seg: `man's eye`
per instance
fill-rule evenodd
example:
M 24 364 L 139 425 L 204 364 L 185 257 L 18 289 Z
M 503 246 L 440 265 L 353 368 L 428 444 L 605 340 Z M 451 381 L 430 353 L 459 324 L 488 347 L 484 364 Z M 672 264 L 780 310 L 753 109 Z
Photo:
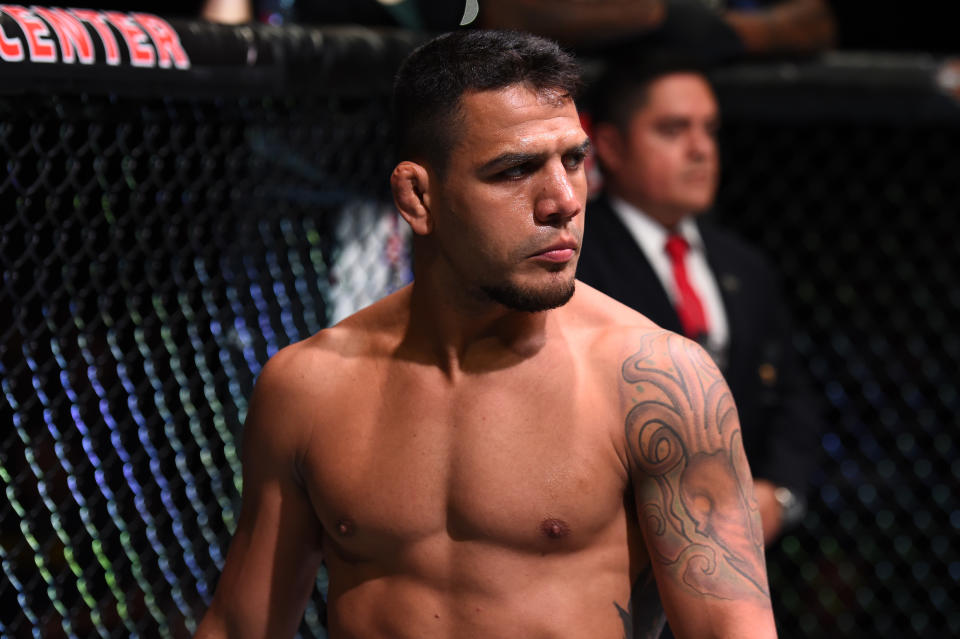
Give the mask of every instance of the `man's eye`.
M 508 168 L 500 172 L 499 176 L 505 179 L 517 179 L 525 176 L 528 172 L 528 166 L 524 164 L 519 165 Z
M 573 170 L 579 168 L 583 163 L 586 157 L 586 153 L 579 152 L 565 156 L 563 160 L 565 167 L 569 170 Z

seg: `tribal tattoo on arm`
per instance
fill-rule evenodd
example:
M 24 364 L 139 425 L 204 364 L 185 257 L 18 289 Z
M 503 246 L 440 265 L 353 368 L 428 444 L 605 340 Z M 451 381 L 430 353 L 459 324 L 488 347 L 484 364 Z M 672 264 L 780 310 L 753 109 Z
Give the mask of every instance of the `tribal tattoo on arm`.
M 664 331 L 645 336 L 639 350 L 624 361 L 621 372 L 626 396 L 633 404 L 626 417 L 625 430 L 633 470 L 642 478 L 636 482 L 638 512 L 653 562 L 658 562 L 671 584 L 689 595 L 727 600 L 768 600 L 762 533 L 757 506 L 750 488 L 750 472 L 743 448 L 735 405 L 725 380 L 707 353 L 693 342 Z

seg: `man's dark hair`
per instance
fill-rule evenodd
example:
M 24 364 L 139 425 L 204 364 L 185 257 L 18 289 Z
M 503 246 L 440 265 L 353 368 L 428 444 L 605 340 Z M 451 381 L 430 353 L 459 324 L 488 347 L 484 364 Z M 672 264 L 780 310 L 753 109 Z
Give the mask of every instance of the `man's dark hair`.
M 538 92 L 554 93 L 558 98 L 575 97 L 580 85 L 580 69 L 573 56 L 565 52 L 553 41 L 521 32 L 480 30 L 461 30 L 439 36 L 416 49 L 402 63 L 394 82 L 394 121 L 398 158 L 429 162 L 436 171 L 443 175 L 450 151 L 457 142 L 460 98 L 467 92 L 502 89 L 515 84 L 525 85 Z
M 612 124 L 625 132 L 633 114 L 646 103 L 650 86 L 657 80 L 665 76 L 680 73 L 690 73 L 700 75 L 709 81 L 708 68 L 693 57 L 673 50 L 657 50 L 609 61 L 597 80 L 591 84 L 586 97 L 586 108 L 594 124 L 605 123 Z

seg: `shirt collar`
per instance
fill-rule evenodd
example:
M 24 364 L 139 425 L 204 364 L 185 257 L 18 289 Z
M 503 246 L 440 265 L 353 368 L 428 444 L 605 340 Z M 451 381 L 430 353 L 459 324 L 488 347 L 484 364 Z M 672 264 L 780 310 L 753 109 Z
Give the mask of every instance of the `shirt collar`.
M 613 194 L 609 194 L 608 199 L 611 207 L 630 232 L 636 241 L 647 254 L 662 253 L 669 233 L 666 227 L 649 215 L 637 207 Z M 705 254 L 705 246 L 698 227 L 694 220 L 694 216 L 687 216 L 680 221 L 677 226 L 677 232 L 685 238 L 691 249 Z

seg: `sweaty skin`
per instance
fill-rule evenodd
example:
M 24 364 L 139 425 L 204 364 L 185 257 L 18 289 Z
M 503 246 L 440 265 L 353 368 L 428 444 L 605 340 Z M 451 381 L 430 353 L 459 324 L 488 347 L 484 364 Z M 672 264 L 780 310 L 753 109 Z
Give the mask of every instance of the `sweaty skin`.
M 211 608 L 196 635 L 200 637 L 281 637 L 294 635 L 322 558 L 329 569 L 328 631 L 332 638 L 589 638 L 656 637 L 662 622 L 657 589 L 678 637 L 774 637 L 755 505 L 735 411 L 724 381 L 700 348 L 581 283 L 563 305 L 574 277 L 586 194 L 583 160 L 585 139 L 571 100 L 516 87 L 467 95 L 463 100 L 465 129 L 451 156 L 447 180 L 414 163 L 401 163 L 393 177 L 398 206 L 417 235 L 415 283 L 270 359 L 257 382 L 243 436 L 244 489 L 241 516 Z M 506 289 L 562 306 L 538 313 L 512 311 L 489 296 Z

